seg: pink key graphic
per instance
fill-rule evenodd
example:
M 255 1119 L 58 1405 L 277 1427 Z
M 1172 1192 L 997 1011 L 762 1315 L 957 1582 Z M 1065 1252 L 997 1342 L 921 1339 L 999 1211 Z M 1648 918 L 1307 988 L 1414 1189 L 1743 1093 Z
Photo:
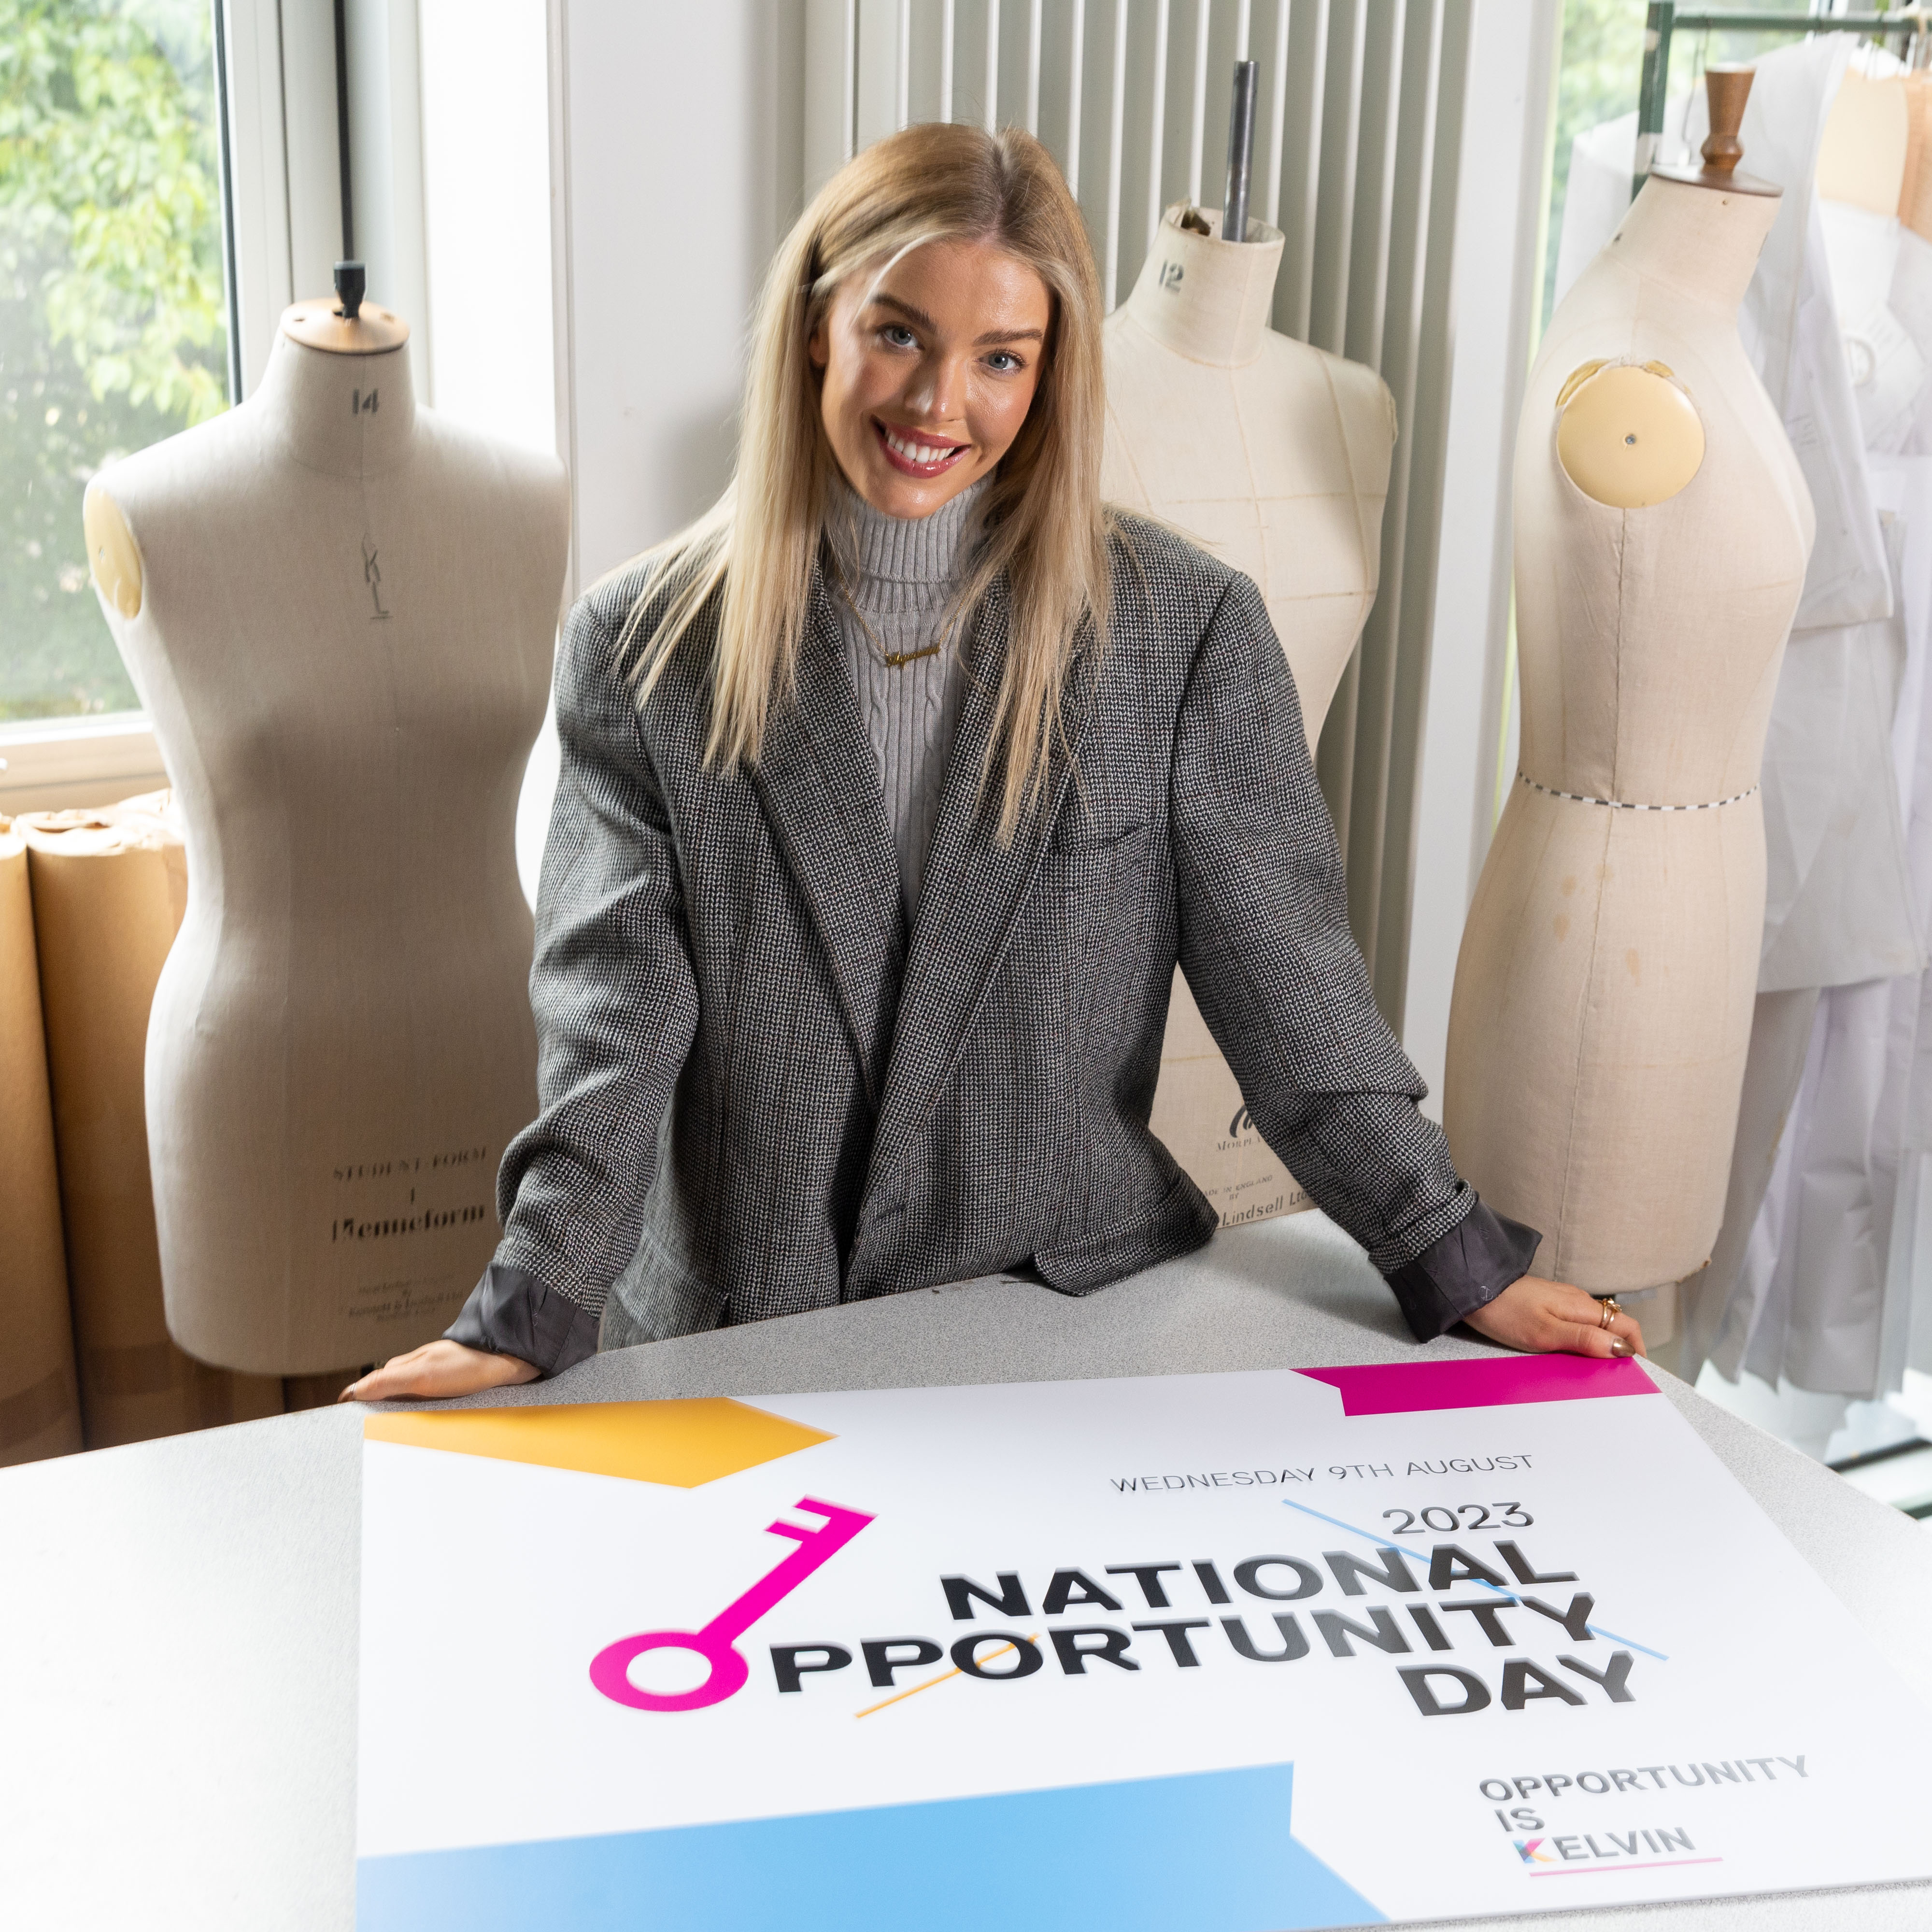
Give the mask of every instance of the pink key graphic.
M 794 1507 L 826 1520 L 823 1528 L 806 1528 L 781 1520 L 768 1526 L 769 1532 L 794 1539 L 800 1546 L 698 1631 L 653 1631 L 620 1639 L 600 1652 L 591 1662 L 590 1673 L 593 1686 L 608 1698 L 634 1708 L 656 1712 L 677 1712 L 706 1708 L 733 1696 L 748 1680 L 748 1665 L 734 1641 L 803 1582 L 874 1520 L 873 1516 L 807 1497 Z M 670 1648 L 688 1650 L 705 1658 L 710 1669 L 704 1681 L 689 1690 L 664 1695 L 640 1689 L 630 1682 L 628 1668 L 637 1658 L 651 1650 Z

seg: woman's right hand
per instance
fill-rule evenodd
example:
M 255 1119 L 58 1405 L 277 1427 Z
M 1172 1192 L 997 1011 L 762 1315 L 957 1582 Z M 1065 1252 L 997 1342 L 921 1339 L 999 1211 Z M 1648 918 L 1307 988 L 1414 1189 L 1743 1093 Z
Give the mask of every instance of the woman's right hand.
M 447 1339 L 439 1339 L 393 1358 L 344 1389 L 337 1400 L 371 1402 L 409 1397 L 448 1398 L 535 1380 L 539 1372 L 534 1365 L 512 1356 L 473 1349 Z

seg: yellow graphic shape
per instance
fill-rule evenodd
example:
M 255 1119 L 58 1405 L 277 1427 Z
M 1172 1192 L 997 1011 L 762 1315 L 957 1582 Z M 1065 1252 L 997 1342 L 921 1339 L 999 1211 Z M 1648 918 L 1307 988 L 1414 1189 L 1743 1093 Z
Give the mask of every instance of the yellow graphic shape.
M 392 1412 L 365 1418 L 365 1438 L 691 1489 L 832 1438 L 829 1434 L 727 1397 L 435 1412 Z

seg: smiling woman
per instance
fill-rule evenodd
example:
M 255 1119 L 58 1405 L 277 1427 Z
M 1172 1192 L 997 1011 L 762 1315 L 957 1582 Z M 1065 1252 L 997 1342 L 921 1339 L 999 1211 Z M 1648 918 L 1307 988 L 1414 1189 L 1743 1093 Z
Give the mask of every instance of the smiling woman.
M 922 518 L 985 479 L 971 561 L 952 604 L 957 613 L 974 608 L 1003 576 L 1011 586 L 1013 634 L 988 756 L 1002 759 L 1000 830 L 1009 837 L 1043 783 L 1051 746 L 1061 736 L 1061 695 L 1081 640 L 1103 641 L 1112 597 L 1104 515 L 1094 459 L 1104 421 L 1100 289 L 1080 214 L 1047 151 L 1029 135 L 944 124 L 912 127 L 858 155 L 822 190 L 777 254 L 760 302 L 736 481 L 709 515 L 646 557 L 657 567 L 633 605 L 626 640 L 641 637 L 639 692 L 646 695 L 708 599 L 718 594 L 718 699 L 710 720 L 710 754 L 756 759 L 773 694 L 791 687 L 819 542 L 843 486 L 889 517 Z M 887 430 L 904 445 L 938 454 L 894 461 Z
M 572 613 L 557 674 L 562 774 L 539 896 L 534 974 L 543 1110 L 506 1153 L 497 1189 L 506 1238 L 447 1337 L 364 1377 L 352 1396 L 454 1395 L 566 1369 L 591 1352 L 1019 1268 L 1076 1295 L 1202 1244 L 1218 1217 L 1148 1126 L 1177 958 L 1269 1144 L 1384 1272 L 1420 1340 L 1463 1320 L 1515 1346 L 1610 1356 L 1642 1348 L 1636 1323 L 1574 1288 L 1526 1276 L 1539 1236 L 1491 1213 L 1456 1176 L 1348 935 L 1340 864 L 1286 663 L 1255 586 L 1168 530 L 1102 505 L 1100 296 L 1079 212 L 1045 150 L 1028 134 L 950 125 L 910 128 L 869 148 L 828 183 L 777 255 L 760 306 L 734 486 L 701 521 L 594 586 Z
M 995 468 L 1024 424 L 1036 390 L 1051 316 L 1050 300 L 1041 278 L 1024 262 L 988 239 L 942 241 L 907 250 L 870 280 L 857 278 L 844 286 L 809 341 L 811 362 L 822 373 L 821 408 L 827 440 L 843 475 L 870 504 L 901 520 L 926 518 Z

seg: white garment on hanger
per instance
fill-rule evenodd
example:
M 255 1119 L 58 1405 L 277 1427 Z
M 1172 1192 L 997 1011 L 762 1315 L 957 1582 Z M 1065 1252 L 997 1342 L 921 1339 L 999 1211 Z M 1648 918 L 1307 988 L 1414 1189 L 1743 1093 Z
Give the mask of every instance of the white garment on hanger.
M 1890 307 L 1890 296 L 1897 274 L 1905 230 L 1898 218 L 1826 198 L 1820 205 L 1833 290 L 1863 441 L 1868 452 L 1892 452 L 1904 448 L 1914 427 L 1925 384 L 1927 364 L 1912 334 Z
M 1742 1370 L 1814 1391 L 1870 1398 L 1898 1387 L 1916 1328 L 1921 1353 L 1932 1343 L 1932 979 L 1921 952 L 1910 968 L 1804 994 L 1798 990 L 1761 994 L 1752 1056 L 1784 1066 L 1748 1086 L 1726 1226 L 1686 1332 L 1694 1352 L 1733 1380 Z M 1897 923 L 1916 932 L 1932 911 L 1932 457 L 1874 458 L 1872 479 L 1898 563 L 1899 618 L 1886 625 L 1898 650 L 1898 697 L 1886 730 L 1864 751 L 1885 777 L 1906 877 L 1894 910 Z M 1823 952 L 1832 896 L 1828 864 L 1816 868 L 1820 886 L 1784 928 L 1788 940 L 1812 927 Z M 1754 1213 L 1740 1171 L 1775 1148 L 1767 1184 Z M 1847 860 L 1880 876 L 1880 842 L 1868 826 L 1864 844 L 1844 840 Z M 1808 1034 L 1801 1072 L 1794 1076 L 1798 1028 Z M 1916 1324 L 1912 1304 L 1922 1297 L 1928 1306 Z
M 1766 925 L 1758 984 L 1760 992 L 1848 985 L 1918 971 L 1924 962 L 1912 898 L 1892 740 L 1907 658 L 1906 626 L 1898 615 L 1859 625 L 1792 635 L 1767 731 L 1763 799 L 1768 860 Z

